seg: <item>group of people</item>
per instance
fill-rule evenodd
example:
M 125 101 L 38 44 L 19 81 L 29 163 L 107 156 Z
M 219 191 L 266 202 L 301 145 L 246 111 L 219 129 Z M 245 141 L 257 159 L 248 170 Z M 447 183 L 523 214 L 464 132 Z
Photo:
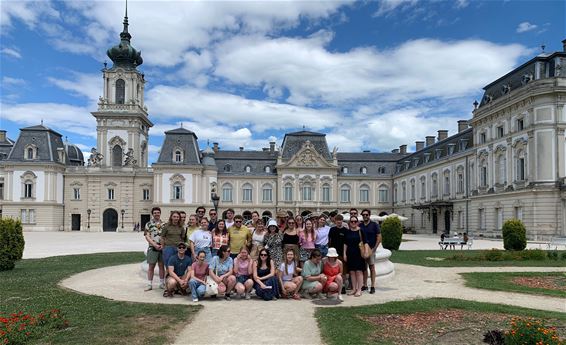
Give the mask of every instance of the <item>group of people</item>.
M 224 219 L 219 219 L 216 209 L 210 209 L 207 219 L 205 207 L 200 206 L 188 218 L 184 211 L 172 211 L 165 223 L 161 218 L 161 210 L 158 206 L 151 209 L 152 217 L 145 227 L 144 235 L 149 245 L 147 252 L 148 271 L 146 291 L 151 290 L 155 267 L 159 267 L 160 288 L 164 289 L 163 297 L 171 297 L 176 293 L 187 296 L 189 292 L 196 303 L 206 295 L 214 298 L 220 295 L 229 301 L 234 293 L 242 298 L 249 299 L 252 293 L 265 300 L 274 300 L 280 298 L 335 298 L 342 301 L 342 296 L 350 288 L 349 294 L 358 297 L 367 289 L 371 294 L 375 293 L 375 252 L 381 241 L 379 224 L 370 220 L 371 212 L 367 209 L 362 210 L 360 220 L 357 209 L 351 208 L 349 222 L 345 224 L 343 215 L 335 213 L 316 215 L 290 217 L 285 213 L 278 213 L 276 219 L 269 219 L 266 225 L 258 212 L 254 211 L 250 220 L 246 221 L 232 209 L 226 210 Z M 362 253 L 366 243 L 373 252 L 365 259 Z M 368 269 L 371 286 L 367 287 Z

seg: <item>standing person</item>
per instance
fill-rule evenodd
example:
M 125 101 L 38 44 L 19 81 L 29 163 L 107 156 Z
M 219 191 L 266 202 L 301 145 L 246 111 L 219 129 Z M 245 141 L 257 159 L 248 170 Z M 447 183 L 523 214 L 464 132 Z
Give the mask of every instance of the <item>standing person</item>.
M 287 225 L 287 221 L 289 217 L 289 216 L 286 211 L 281 210 L 276 212 L 276 220 L 278 224 L 279 230 L 282 232 L 286 229 Z
M 204 206 L 200 206 L 196 208 L 195 213 L 197 217 L 197 221 L 199 225 L 200 223 L 200 219 L 201 221 L 204 216 L 205 218 L 206 213 L 206 209 Z
M 326 258 L 323 262 L 323 272 L 326 276 L 327 280 L 325 285 L 323 291 L 327 293 L 327 297 L 331 297 L 331 295 L 336 295 L 339 301 L 344 301 L 341 294 L 343 282 L 342 273 L 343 275 L 343 264 L 338 258 L 338 254 L 335 248 L 330 247 Z
M 257 225 L 258 220 L 262 219 L 261 218 L 258 211 L 253 211 L 252 214 L 251 223 L 249 227 L 251 231 L 255 230 L 255 229 Z
M 328 224 L 330 228 L 334 227 L 336 225 L 335 222 L 335 218 L 338 214 L 338 212 L 337 211 L 333 211 L 329 213 L 329 224 Z
M 254 261 L 252 269 L 253 272 L 254 286 L 257 296 L 267 301 L 272 300 L 276 300 L 278 296 L 278 283 L 276 273 L 275 264 L 271 258 L 268 251 L 265 249 L 260 249 L 257 261 Z
M 302 286 L 302 290 L 304 294 L 308 294 L 312 297 L 322 298 L 322 293 L 323 289 L 326 284 L 328 278 L 326 276 L 322 271 L 322 257 L 320 252 L 318 249 L 314 249 L 310 255 L 310 259 L 305 262 L 302 271 L 303 282 Z
M 226 226 L 228 229 L 235 224 L 234 223 L 235 212 L 232 208 L 228 208 L 230 209 L 226 210 L 226 218 L 225 220 Z
M 209 214 L 210 219 L 209 220 L 209 229 L 210 231 L 214 230 L 218 221 L 218 217 L 217 210 L 213 209 L 210 209 Z
M 315 248 L 316 234 L 313 222 L 310 218 L 305 221 L 305 229 L 299 231 L 300 258 L 300 262 L 303 263 L 307 261 L 311 255 L 312 252 Z
M 147 261 L 149 266 L 147 274 L 148 282 L 145 291 L 152 290 L 152 283 L 156 264 L 158 265 L 160 282 L 159 288 L 164 288 L 164 280 L 165 272 L 162 253 L 162 245 L 160 244 L 161 238 L 161 230 L 163 224 L 161 220 L 161 209 L 158 207 L 153 207 L 151 211 L 152 219 L 145 225 L 144 236 L 149 245 L 147 252 Z
M 193 302 L 198 302 L 200 298 L 204 297 L 206 290 L 206 279 L 208 275 L 209 271 L 209 265 L 205 262 L 206 253 L 201 251 L 202 252 L 197 253 L 197 259 L 191 266 L 190 272 L 189 285 L 191 289 L 191 293 Z
M 282 245 L 283 235 L 279 231 L 278 225 L 275 220 L 271 219 L 268 223 L 268 229 L 267 233 L 264 237 L 264 248 L 268 250 L 271 258 L 273 259 L 276 268 L 280 266 L 279 265 L 283 262 L 283 243 Z
M 180 222 L 183 227 L 186 233 L 187 226 L 186 219 L 186 212 L 184 211 L 180 211 Z
M 231 257 L 234 258 L 238 255 L 241 248 L 245 246 L 245 247 L 249 247 L 251 243 L 252 236 L 250 230 L 243 224 L 243 217 L 240 215 L 236 215 L 234 218 L 234 225 L 228 228 L 230 239 Z
M 338 255 L 337 259 L 342 262 L 343 266 L 342 273 L 343 274 L 342 278 L 343 282 L 348 282 L 348 268 L 346 263 L 344 260 L 344 248 L 346 232 L 348 231 L 348 228 L 344 225 L 343 220 L 344 216 L 338 213 L 335 217 L 335 226 L 330 229 L 329 234 L 329 247 L 332 247 L 336 249 Z M 347 287 L 343 286 L 341 292 L 342 294 L 346 294 L 346 288 Z
M 233 273 L 233 260 L 230 256 L 230 246 L 224 245 L 218 249 L 218 255 L 213 258 L 210 265 L 209 273 L 212 278 L 218 285 L 218 290 L 220 294 L 224 294 L 224 298 L 227 300 L 231 300 L 231 293 L 236 283 L 236 279 Z
M 358 215 L 358 210 L 355 208 L 351 208 L 349 211 L 350 217 L 356 217 L 357 219 Z
M 177 292 L 184 296 L 187 295 L 190 268 L 192 261 L 185 253 L 187 248 L 187 244 L 183 242 L 179 242 L 177 245 L 177 253 L 169 259 L 167 266 L 168 270 L 168 277 L 166 283 L 166 289 L 163 295 L 165 297 L 172 297 Z
M 301 300 L 299 293 L 303 280 L 300 274 L 301 270 L 297 265 L 295 255 L 293 249 L 289 249 L 285 251 L 285 260 L 280 265 L 278 271 L 278 277 L 280 286 L 282 290 L 282 294 L 284 298 L 289 298 L 289 296 L 296 300 Z
M 163 259 L 163 263 L 168 263 L 170 258 L 177 254 L 177 244 L 180 242 L 184 242 L 184 235 L 185 237 L 184 229 L 180 222 L 180 213 L 177 211 L 172 211 L 170 215 L 169 220 L 162 228 L 161 233 L 161 243 L 163 247 L 162 251 Z
M 286 253 L 289 249 L 294 251 L 294 258 L 298 266 L 300 257 L 300 253 L 299 248 L 300 239 L 298 231 L 295 227 L 295 222 L 293 218 L 289 218 L 287 222 L 287 226 L 283 232 L 283 236 L 282 241 L 284 252 Z
M 298 215 L 294 217 L 295 221 L 295 227 L 299 230 L 305 229 L 304 228 L 304 224 L 303 217 L 299 215 Z
M 256 223 L 255 229 L 253 230 L 252 237 L 252 246 L 250 254 L 252 260 L 256 260 L 258 257 L 259 252 L 263 247 L 264 238 L 266 233 L 264 223 L 262 219 L 258 219 Z
M 229 245 L 229 234 L 227 229 L 225 225 L 225 220 L 217 220 L 216 226 L 212 232 L 213 243 L 211 251 L 213 257 L 216 256 L 219 249 L 222 245 Z
M 197 216 L 193 214 L 189 216 L 188 220 L 188 224 L 186 232 L 186 240 L 185 240 L 188 244 L 189 240 L 189 239 L 192 233 L 200 228 L 200 226 L 197 220 Z M 193 257 L 194 256 L 198 253 L 193 253 Z
M 375 255 L 377 248 L 381 242 L 381 233 L 379 224 L 370 220 L 371 212 L 369 209 L 364 209 L 361 213 L 363 221 L 359 225 L 367 242 L 370 247 L 372 251 L 370 257 L 366 259 L 366 263 L 369 267 L 371 282 L 370 294 L 374 294 L 375 292 L 376 275 L 375 264 Z M 367 285 L 367 281 L 368 277 L 367 269 L 364 269 L 363 274 L 363 282 L 362 291 L 366 291 L 368 289 Z
M 318 226 L 316 230 L 316 238 L 315 245 L 316 249 L 319 249 L 323 257 L 327 256 L 328 248 L 328 244 L 330 227 L 326 223 L 326 216 L 323 214 L 318 217 Z
M 234 274 L 236 278 L 236 282 L 235 289 L 240 298 L 245 297 L 246 301 L 250 299 L 250 293 L 253 287 L 252 272 L 252 260 L 249 255 L 246 247 L 242 247 L 238 256 L 234 261 Z
M 212 235 L 210 231 L 208 231 L 208 221 L 206 217 L 203 217 L 201 220 L 200 227 L 190 235 L 189 239 L 192 253 L 205 252 L 205 260 L 208 264 L 212 259 L 211 249 L 212 241 Z M 196 257 L 192 259 L 196 261 Z
M 346 232 L 344 248 L 344 260 L 348 265 L 350 276 L 352 280 L 353 290 L 348 294 L 356 297 L 360 297 L 362 293 L 363 275 L 363 271 L 365 268 L 365 261 L 361 255 L 360 246 L 359 248 L 360 243 L 366 243 L 363 239 L 363 235 L 358 225 L 358 217 L 350 217 L 349 226 L 349 230 Z

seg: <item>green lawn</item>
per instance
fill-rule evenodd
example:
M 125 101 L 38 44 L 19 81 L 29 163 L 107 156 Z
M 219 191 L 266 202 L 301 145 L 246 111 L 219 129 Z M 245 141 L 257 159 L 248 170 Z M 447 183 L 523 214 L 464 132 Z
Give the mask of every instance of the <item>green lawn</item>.
M 177 329 L 188 322 L 199 310 L 198 306 L 167 305 L 121 302 L 114 301 L 101 297 L 81 294 L 56 286 L 61 280 L 76 273 L 105 266 L 141 262 L 144 258 L 143 253 L 112 253 L 70 256 L 62 256 L 42 259 L 24 260 L 17 262 L 15 270 L 0 272 L 0 313 L 15 313 L 20 311 L 36 314 L 42 311 L 55 308 L 61 309 L 69 322 L 69 328 L 58 331 L 49 332 L 33 342 L 44 344 L 159 344 L 168 343 L 174 340 L 173 329 Z
M 566 260 L 528 260 L 520 261 L 516 260 L 506 261 L 466 261 L 448 260 L 446 259 L 455 255 L 472 256 L 478 255 L 484 251 L 476 250 L 401 250 L 399 251 L 393 251 L 391 258 L 392 262 L 397 263 L 417 265 L 432 267 L 495 267 L 504 266 L 541 267 L 566 267 Z M 559 255 L 563 253 L 565 251 L 560 251 Z
M 560 272 L 501 272 L 497 273 L 487 272 L 474 272 L 472 273 L 464 273 L 460 274 L 466 279 L 466 286 L 485 289 L 494 290 L 525 293 L 535 294 L 540 295 L 540 294 L 566 298 L 566 291 L 557 289 L 539 288 L 535 288 L 527 286 L 515 284 L 511 280 L 517 277 L 543 277 L 548 278 L 552 277 L 556 284 L 563 289 L 566 287 L 566 273 Z
M 391 344 L 387 341 L 382 339 L 383 335 L 375 334 L 375 326 L 360 318 L 370 316 L 375 316 L 381 314 L 406 314 L 418 312 L 428 312 L 437 310 L 444 311 L 456 309 L 474 312 L 499 313 L 511 316 L 517 316 L 559 320 L 560 326 L 566 325 L 566 314 L 553 312 L 535 310 L 496 304 L 492 304 L 451 299 L 435 298 L 433 299 L 421 299 L 398 302 L 391 302 L 383 304 L 357 307 L 342 307 L 318 308 L 315 314 L 318 322 L 323 340 L 327 344 L 331 345 L 360 344 Z M 393 334 L 401 330 L 392 323 L 382 331 Z M 481 339 L 474 341 L 469 338 L 469 342 L 478 343 Z M 420 339 L 421 335 L 415 333 L 414 336 Z

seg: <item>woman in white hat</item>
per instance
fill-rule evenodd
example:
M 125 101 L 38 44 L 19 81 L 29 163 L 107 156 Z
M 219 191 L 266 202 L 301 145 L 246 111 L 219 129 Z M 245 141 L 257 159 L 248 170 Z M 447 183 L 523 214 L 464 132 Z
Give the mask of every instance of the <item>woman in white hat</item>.
M 328 297 L 335 296 L 339 301 L 343 301 L 341 294 L 341 292 L 343 281 L 342 277 L 343 269 L 343 264 L 338 258 L 338 254 L 336 248 L 329 248 L 326 258 L 323 264 L 323 274 L 327 276 L 327 280 L 323 288 L 323 291 L 326 292 Z
M 275 262 L 275 267 L 279 267 L 283 260 L 283 254 L 282 241 L 283 237 L 281 233 L 279 233 L 279 228 L 276 220 L 271 219 L 268 223 L 268 229 L 267 234 L 264 235 L 264 241 L 263 239 L 264 248 L 268 250 L 271 258 Z

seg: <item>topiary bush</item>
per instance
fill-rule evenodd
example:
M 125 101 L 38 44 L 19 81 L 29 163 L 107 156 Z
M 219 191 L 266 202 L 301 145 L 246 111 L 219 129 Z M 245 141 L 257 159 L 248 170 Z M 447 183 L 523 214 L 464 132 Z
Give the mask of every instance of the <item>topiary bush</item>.
M 0 271 L 10 270 L 15 267 L 15 262 L 22 258 L 25 243 L 22 230 L 22 226 L 21 221 L 9 218 L 4 218 L 0 220 Z
M 526 230 L 523 224 L 520 220 L 515 219 L 511 219 L 504 222 L 502 230 L 503 234 L 504 248 L 507 250 L 524 250 L 527 244 L 526 235 Z
M 400 246 L 402 240 L 403 228 L 400 220 L 396 217 L 387 217 L 381 225 L 382 243 L 383 248 L 391 250 L 398 250 Z

